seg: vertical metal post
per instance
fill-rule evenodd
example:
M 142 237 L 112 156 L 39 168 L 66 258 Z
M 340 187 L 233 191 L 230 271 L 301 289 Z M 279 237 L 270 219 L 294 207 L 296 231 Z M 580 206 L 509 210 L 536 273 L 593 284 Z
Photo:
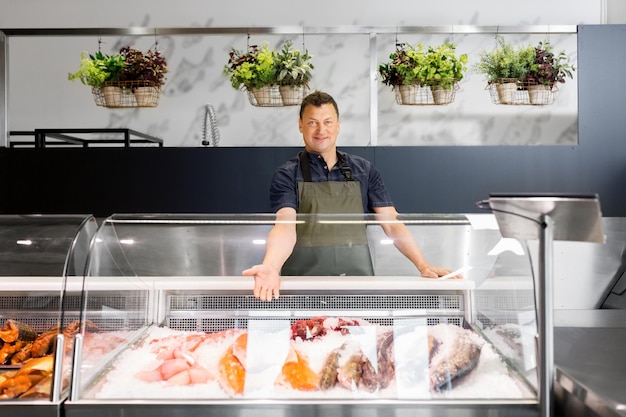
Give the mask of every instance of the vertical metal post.
M 9 147 L 8 122 L 8 88 L 9 84 L 8 75 L 9 71 L 8 66 L 9 62 L 8 55 L 8 38 L 4 32 L 0 31 L 0 147 Z
M 377 134 L 378 116 L 377 70 L 378 66 L 377 53 L 377 34 L 373 31 L 369 36 L 369 61 L 370 66 L 369 70 L 370 76 L 369 96 L 370 100 L 370 146 L 377 146 L 378 144 Z
M 82 355 L 83 335 L 79 333 L 75 336 L 74 341 L 74 346 L 72 363 L 73 369 L 71 381 L 71 389 L 69 397 L 70 401 L 76 401 L 80 399 L 81 389 L 81 385 L 82 359 Z
M 70 365 L 65 363 L 64 363 L 65 341 L 66 343 L 65 337 L 62 332 L 57 335 L 55 343 L 54 366 L 51 401 L 55 402 L 59 402 L 61 398 L 61 394 L 63 390 L 63 376 L 66 370 L 66 365 Z
M 554 342 L 553 319 L 554 311 L 553 298 L 553 230 L 554 224 L 550 216 L 544 215 L 539 237 L 539 252 L 538 257 L 539 261 L 538 292 L 538 311 L 544 313 L 538 315 L 539 357 L 539 396 L 541 416 L 548 417 L 552 416 L 552 396 L 554 376 Z

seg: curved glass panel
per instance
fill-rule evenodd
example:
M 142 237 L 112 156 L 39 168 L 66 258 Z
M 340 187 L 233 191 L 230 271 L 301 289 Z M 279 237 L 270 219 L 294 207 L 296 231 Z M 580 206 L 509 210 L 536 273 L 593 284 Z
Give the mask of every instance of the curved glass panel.
M 142 404 L 159 404 L 163 414 L 198 406 L 209 414 L 230 407 L 240 410 L 253 407 L 260 400 L 271 400 L 270 408 L 287 414 L 303 412 L 297 406 L 303 402 L 318 404 L 332 400 L 336 407 L 359 399 L 359 407 L 396 409 L 407 406 L 458 408 L 460 404 L 481 404 L 480 410 L 506 411 L 509 406 L 535 414 L 537 407 L 534 342 L 536 331 L 531 267 L 525 248 L 516 241 L 502 238 L 493 215 L 401 215 L 394 219 L 371 215 L 298 215 L 291 218 L 278 218 L 274 215 L 115 215 L 105 220 L 95 235 L 84 283 L 84 325 L 77 357 L 78 366 L 68 410 L 83 410 L 95 401 L 121 410 L 142 408 Z M 241 272 L 263 261 L 272 228 L 287 225 L 299 231 L 298 242 L 307 248 L 321 249 L 322 264 L 333 266 L 353 257 L 352 249 L 365 246 L 374 274 L 356 275 L 327 273 L 315 275 L 295 274 L 282 276 L 280 296 L 265 302 L 253 296 L 254 280 Z M 453 271 L 442 279 L 424 278 L 400 249 L 414 239 L 428 262 Z M 391 226 L 408 230 L 408 235 L 386 234 Z M 305 240 L 304 233 L 318 234 Z

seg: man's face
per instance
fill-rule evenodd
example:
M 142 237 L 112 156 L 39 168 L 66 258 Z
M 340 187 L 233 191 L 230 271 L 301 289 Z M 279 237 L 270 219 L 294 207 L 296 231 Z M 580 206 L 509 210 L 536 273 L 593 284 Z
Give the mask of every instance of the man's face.
M 307 105 L 303 111 L 302 116 L 299 120 L 299 129 L 303 136 L 305 144 L 305 149 L 310 152 L 314 152 L 322 154 L 330 152 L 335 152 L 337 135 L 338 135 L 340 125 L 337 114 L 333 105 L 329 103 L 321 106 Z

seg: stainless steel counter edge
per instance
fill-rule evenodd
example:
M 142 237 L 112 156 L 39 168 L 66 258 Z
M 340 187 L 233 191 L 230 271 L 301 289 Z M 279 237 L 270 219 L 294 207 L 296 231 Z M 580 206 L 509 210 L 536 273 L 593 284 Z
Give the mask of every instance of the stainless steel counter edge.
M 623 348 L 626 343 L 626 310 L 556 310 L 555 315 L 555 405 L 559 414 L 571 417 L 585 416 L 622 417 L 626 416 L 626 361 Z

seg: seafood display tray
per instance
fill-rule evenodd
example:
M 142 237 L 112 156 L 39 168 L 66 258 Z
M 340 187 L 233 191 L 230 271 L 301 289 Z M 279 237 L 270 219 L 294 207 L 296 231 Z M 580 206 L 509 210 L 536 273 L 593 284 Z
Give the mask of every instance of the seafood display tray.
M 0 399 L 0 414 L 10 416 L 57 417 L 61 414 L 62 403 L 68 395 L 69 369 L 61 356 L 48 353 L 25 363 L 6 363 L 0 367 L 0 380 L 10 399 Z M 19 291 L 0 292 L 0 327 L 5 328 L 10 323 L 14 323 L 36 334 L 32 337 L 39 335 L 45 340 L 46 332 L 59 326 L 62 319 L 60 314 L 61 294 L 42 291 L 38 293 Z M 30 339 L 33 343 L 27 343 L 19 350 L 14 350 L 3 351 L 0 356 L 8 361 L 15 354 L 34 346 L 39 339 Z M 46 381 L 51 381 L 55 376 L 63 374 L 67 377 L 63 383 L 66 389 L 53 390 L 51 385 Z M 80 316 L 80 310 L 77 305 L 74 311 L 68 311 L 63 319 L 64 323 L 76 322 Z M 60 340 L 50 339 L 51 346 L 47 350 L 63 351 L 67 341 L 61 338 Z M 29 394 L 29 390 L 32 395 L 29 399 L 10 398 L 13 393 L 24 393 Z M 20 374 L 26 376 L 34 384 L 27 387 L 23 385 L 24 381 L 15 376 Z M 10 347 L 12 343 L 6 343 L 0 344 L 0 349 Z M 16 384 L 8 383 L 15 378 Z M 62 384 L 59 380 L 54 383 Z M 72 349 L 70 344 L 67 349 Z
M 104 220 L 92 242 L 84 285 L 86 296 L 82 318 L 108 330 L 93 334 L 87 331 L 77 337 L 71 395 L 63 405 L 64 417 L 137 417 L 145 415 L 168 417 L 175 415 L 305 417 L 326 415 L 370 417 L 455 416 L 491 416 L 536 417 L 540 414 L 533 369 L 523 368 L 533 362 L 514 355 L 535 355 L 517 344 L 528 335 L 511 329 L 495 333 L 504 343 L 494 344 L 485 330 L 512 320 L 526 308 L 526 299 L 511 307 L 487 306 L 496 294 L 480 297 L 480 286 L 497 274 L 519 276 L 524 288 L 531 279 L 529 257 L 503 253 L 497 222 L 484 226 L 464 215 L 403 215 L 393 219 L 405 224 L 430 262 L 463 272 L 463 279 L 436 280 L 419 277 L 414 265 L 385 237 L 383 219 L 374 215 L 298 215 L 295 221 L 315 225 L 364 224 L 375 274 L 371 276 L 282 276 L 279 298 L 268 302 L 253 298 L 254 281 L 241 272 L 263 260 L 268 232 L 277 219 L 272 215 L 116 214 Z M 115 280 L 120 296 L 129 295 L 129 305 L 90 304 L 90 298 Z M 115 345 L 102 357 L 91 355 L 108 344 Z M 506 296 L 516 300 L 515 286 L 502 288 Z M 115 317 L 117 321 L 100 324 L 104 317 Z
M 170 289 L 158 291 L 156 299 L 160 300 L 156 315 L 161 318 L 159 326 L 149 326 L 143 334 L 111 357 L 111 362 L 99 366 L 98 377 L 84 385 L 79 398 L 72 398 L 63 405 L 67 417 L 89 414 L 97 417 L 138 416 L 147 413 L 153 416 L 200 414 L 210 416 L 226 415 L 293 416 L 343 415 L 384 416 L 415 416 L 430 413 L 439 416 L 482 416 L 487 415 L 538 416 L 537 400 L 531 386 L 514 370 L 504 367 L 504 376 L 525 394 L 518 397 L 490 399 L 484 396 L 457 398 L 444 392 L 422 396 L 398 395 L 396 383 L 387 390 L 380 389 L 374 394 L 334 388 L 329 391 L 302 392 L 276 391 L 262 395 L 229 394 L 219 388 L 218 382 L 212 382 L 192 388 L 168 385 L 168 381 L 159 382 L 148 392 L 142 391 L 144 382 L 134 378 L 137 374 L 149 372 L 157 356 L 150 353 L 148 345 L 163 353 L 167 348 L 154 348 L 158 340 L 166 344 L 196 338 L 201 347 L 193 353 L 199 355 L 198 363 L 223 354 L 227 344 L 236 344 L 237 336 L 246 335 L 248 346 L 264 346 L 265 356 L 280 356 L 282 335 L 299 323 L 315 321 L 317 317 L 359 322 L 364 329 L 395 329 L 396 336 L 401 334 L 400 327 L 409 323 L 420 323 L 409 329 L 426 334 L 427 329 L 459 328 L 476 340 L 487 343 L 466 318 L 470 294 L 464 290 L 435 291 L 405 291 L 401 293 L 386 291 L 323 291 L 300 293 L 287 291 L 271 303 L 261 302 L 250 295 L 239 292 Z M 205 342 L 221 335 L 230 335 L 222 347 Z M 495 361 L 496 349 L 485 345 L 483 358 Z M 494 362 L 486 362 L 481 369 L 488 369 Z M 259 356 L 248 350 L 249 359 Z M 297 345 L 301 348 L 306 342 L 298 340 Z M 177 342 L 168 347 L 180 348 Z

